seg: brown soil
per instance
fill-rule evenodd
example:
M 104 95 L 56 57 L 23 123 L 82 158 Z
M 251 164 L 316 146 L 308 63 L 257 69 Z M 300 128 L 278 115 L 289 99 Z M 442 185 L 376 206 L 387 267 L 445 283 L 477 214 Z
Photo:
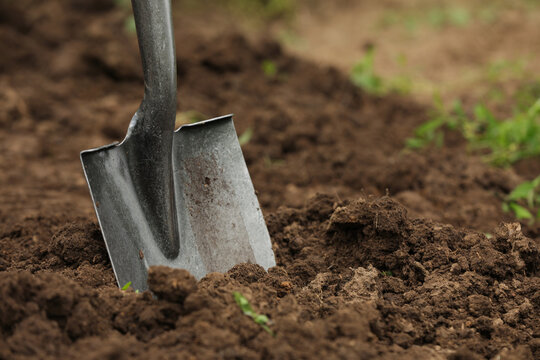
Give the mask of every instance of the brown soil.
M 535 58 L 540 51 L 539 33 L 536 26 L 540 18 L 539 2 L 524 0 L 513 1 L 493 0 L 488 3 L 481 0 L 365 0 L 361 1 L 347 0 L 321 1 L 300 1 L 296 22 L 285 27 L 281 24 L 273 26 L 273 32 L 285 39 L 289 51 L 322 64 L 332 64 L 347 72 L 365 53 L 367 43 L 376 47 L 375 68 L 378 74 L 388 79 L 402 75 L 410 76 L 413 95 L 422 101 L 431 102 L 434 89 L 450 102 L 459 97 L 466 102 L 481 101 L 490 101 L 490 93 L 501 92 L 501 99 L 511 96 L 521 82 L 537 81 L 540 68 Z M 504 64 L 498 75 L 489 70 L 492 64 Z M 465 15 L 461 22 L 450 19 L 456 12 Z
M 540 357 L 540 244 L 537 229 L 525 229 L 531 240 L 522 234 L 519 224 L 498 224 L 509 219 L 501 212 L 500 199 L 523 179 L 512 170 L 490 169 L 478 159 L 467 155 L 459 138 L 440 151 L 403 152 L 403 142 L 426 117 L 426 110 L 407 99 L 395 97 L 375 98 L 356 90 L 341 72 L 289 56 L 276 43 L 261 38 L 254 43 L 224 24 L 176 15 L 180 111 L 193 109 L 211 116 L 234 112 L 239 134 L 251 126 L 255 135 L 243 149 L 271 234 L 278 265 L 267 273 L 256 265 L 238 265 L 226 274 L 211 274 L 197 283 L 186 271 L 156 268 L 151 271 L 150 287 L 157 296 L 118 291 L 78 161 L 78 151 L 121 139 L 141 98 L 143 86 L 135 37 L 123 31 L 125 14 L 110 1 L 0 1 L 0 178 L 0 359 L 47 358 L 268 358 L 494 358 L 524 359 Z M 231 294 L 240 291 L 259 313 L 268 315 L 273 337 L 241 312 Z M 270 58 L 280 69 L 275 77 L 265 76 L 260 64 Z

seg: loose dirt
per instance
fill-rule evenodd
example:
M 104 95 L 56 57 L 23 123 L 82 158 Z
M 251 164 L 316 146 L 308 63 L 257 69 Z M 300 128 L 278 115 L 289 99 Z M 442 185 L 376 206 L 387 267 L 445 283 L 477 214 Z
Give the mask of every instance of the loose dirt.
M 500 199 L 523 179 L 516 171 L 491 169 L 475 157 L 468 156 L 459 138 L 441 151 L 403 152 L 403 141 L 428 115 L 423 107 L 402 97 L 370 97 L 351 85 L 342 72 L 287 55 L 273 40 L 248 41 L 243 35 L 223 24 L 176 16 L 179 95 L 179 112 L 195 110 L 211 117 L 233 112 L 239 134 L 251 127 L 253 136 L 243 149 L 269 228 L 278 265 L 267 272 L 255 265 L 241 264 L 225 274 L 210 274 L 198 283 L 185 271 L 154 267 L 149 284 L 156 297 L 117 289 L 78 160 L 78 151 L 120 140 L 142 96 L 143 87 L 136 38 L 124 30 L 126 12 L 109 1 L 0 1 L 0 119 L 0 358 L 160 358 L 164 359 L 215 358 L 463 358 L 540 358 L 540 260 L 538 232 L 515 223 L 499 224 L 510 219 L 500 211 Z M 236 290 L 244 295 L 258 313 L 268 315 L 275 338 L 242 312 L 232 297 Z M 266 76 L 261 67 L 264 60 L 272 60 L 279 70 L 275 76 Z

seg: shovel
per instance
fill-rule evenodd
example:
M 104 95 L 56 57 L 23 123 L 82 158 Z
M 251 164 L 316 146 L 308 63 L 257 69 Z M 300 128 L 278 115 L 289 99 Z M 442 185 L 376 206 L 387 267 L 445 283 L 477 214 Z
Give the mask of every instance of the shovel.
M 267 269 L 275 265 L 271 242 L 238 140 L 231 114 L 193 124 L 185 125 L 174 131 L 176 112 L 176 65 L 170 0 L 132 0 L 133 9 L 144 74 L 145 91 L 143 101 L 131 121 L 125 139 L 121 142 L 81 152 L 81 160 L 99 222 L 118 284 L 121 288 L 128 284 L 140 291 L 147 289 L 147 274 L 149 266 L 160 265 L 188 269 L 198 280 L 210 272 L 225 272 L 238 263 L 256 263 Z

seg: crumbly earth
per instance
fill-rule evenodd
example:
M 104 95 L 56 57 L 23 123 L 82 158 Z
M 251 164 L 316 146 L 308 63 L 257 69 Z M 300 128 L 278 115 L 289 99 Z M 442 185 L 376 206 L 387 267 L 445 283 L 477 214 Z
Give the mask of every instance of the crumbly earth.
M 463 141 L 451 134 L 444 150 L 413 153 L 403 151 L 403 141 L 427 117 L 425 108 L 400 97 L 372 98 L 351 85 L 343 73 L 286 55 L 276 43 L 263 39 L 252 41 L 220 23 L 199 20 L 180 14 L 175 15 L 178 63 L 179 111 L 196 110 L 210 117 L 233 112 L 239 134 L 251 127 L 254 136 L 243 149 L 265 215 L 278 265 L 267 272 L 253 264 L 240 264 L 225 274 L 211 274 L 197 283 L 187 271 L 153 267 L 148 283 L 155 296 L 118 290 L 78 160 L 78 151 L 120 140 L 141 98 L 143 85 L 135 36 L 124 31 L 125 12 L 111 0 L 0 1 L 0 234 L 0 359 L 55 358 L 121 359 L 126 358 L 186 359 L 201 358 L 281 359 L 288 358 L 540 359 L 540 242 L 537 228 L 520 225 L 501 212 L 501 198 L 524 178 L 512 170 L 493 169 L 466 153 Z M 233 297 L 233 291 L 245 295 L 257 313 L 268 315 L 272 335 L 241 312 Z M 274 61 L 279 72 L 274 76 L 265 75 L 260 66 L 264 60 Z

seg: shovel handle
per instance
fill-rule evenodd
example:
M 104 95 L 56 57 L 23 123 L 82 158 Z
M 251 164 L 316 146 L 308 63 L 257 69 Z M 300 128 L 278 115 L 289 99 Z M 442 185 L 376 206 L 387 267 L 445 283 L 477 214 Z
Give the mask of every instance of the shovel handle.
M 176 111 L 176 93 L 177 89 L 176 74 L 176 61 L 170 0 L 132 0 L 132 4 L 144 74 L 145 91 L 143 103 L 140 108 L 143 112 L 151 113 L 144 117 L 149 120 L 140 119 L 138 124 L 146 133 L 158 131 L 173 131 Z
M 131 121 L 126 137 L 122 143 L 126 158 L 126 167 L 129 172 L 129 179 L 135 195 L 131 200 L 134 208 L 139 208 L 146 226 L 152 233 L 152 240 L 166 258 L 175 258 L 179 252 L 178 230 L 173 184 L 172 150 L 176 110 L 176 64 L 170 0 L 132 0 L 132 4 L 143 68 L 145 88 L 143 101 Z

